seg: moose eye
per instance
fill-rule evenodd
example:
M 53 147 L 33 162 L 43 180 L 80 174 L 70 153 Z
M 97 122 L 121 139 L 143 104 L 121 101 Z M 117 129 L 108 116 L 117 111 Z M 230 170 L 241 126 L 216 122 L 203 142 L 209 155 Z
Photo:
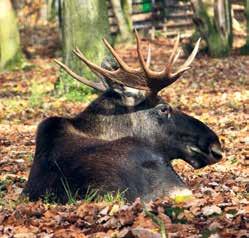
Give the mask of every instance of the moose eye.
M 165 115 L 170 113 L 171 111 L 171 107 L 166 105 L 165 105 L 161 107 L 160 106 L 159 113 L 161 115 Z

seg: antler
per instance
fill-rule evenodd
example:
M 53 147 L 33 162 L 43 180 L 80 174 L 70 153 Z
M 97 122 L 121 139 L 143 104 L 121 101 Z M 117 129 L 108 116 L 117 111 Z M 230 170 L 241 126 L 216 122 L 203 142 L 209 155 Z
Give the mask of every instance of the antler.
M 81 76 L 78 75 L 74 72 L 67 66 L 61 62 L 55 59 L 54 61 L 64 69 L 67 73 L 80 82 L 84 84 L 97 90 L 105 92 L 104 91 L 107 89 L 105 85 L 101 82 L 96 82 L 90 81 Z
M 175 82 L 184 72 L 190 68 L 190 65 L 193 61 L 198 51 L 199 46 L 201 38 L 197 41 L 193 51 L 183 65 L 181 65 L 175 73 L 171 72 L 172 69 L 174 64 L 177 60 L 179 57 L 181 50 L 178 48 L 180 39 L 179 33 L 178 35 L 168 62 L 163 70 L 159 72 L 151 70 L 145 63 L 145 62 L 142 55 L 140 43 L 140 39 L 138 35 L 137 31 L 135 31 L 137 43 L 137 51 L 140 63 L 141 66 L 145 73 L 147 77 L 147 84 L 151 91 L 156 92 L 157 92 Z
M 81 59 L 95 74 L 103 76 L 107 78 L 111 81 L 130 87 L 155 93 L 168 86 L 177 80 L 184 72 L 190 68 L 190 65 L 194 59 L 197 53 L 200 42 L 200 38 L 197 42 L 192 52 L 188 58 L 185 63 L 180 66 L 174 74 L 172 71 L 173 66 L 180 54 L 180 49 L 178 48 L 180 40 L 179 34 L 174 46 L 168 62 L 163 70 L 158 72 L 154 71 L 149 68 L 151 59 L 151 53 L 150 46 L 148 52 L 147 61 L 145 62 L 142 55 L 140 39 L 136 30 L 135 31 L 136 38 L 137 44 L 137 51 L 140 64 L 140 68 L 132 68 L 125 63 L 108 42 L 106 39 L 102 39 L 105 45 L 109 50 L 119 64 L 119 68 L 117 70 L 113 71 L 108 70 L 94 64 L 87 59 L 78 48 L 73 51 L 75 55 Z M 106 88 L 103 83 L 96 83 L 89 81 L 82 77 L 76 74 L 64 64 L 56 60 L 55 62 L 59 64 L 64 70 L 77 80 L 89 86 L 99 90 L 103 92 Z

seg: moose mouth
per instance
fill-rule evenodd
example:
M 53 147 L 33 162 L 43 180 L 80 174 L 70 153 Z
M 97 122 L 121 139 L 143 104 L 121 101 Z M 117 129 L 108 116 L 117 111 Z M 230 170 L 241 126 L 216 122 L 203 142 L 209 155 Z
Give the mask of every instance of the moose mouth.
M 222 156 L 222 152 L 221 147 L 219 144 L 214 144 L 209 147 L 209 153 L 204 152 L 199 148 L 195 146 L 193 146 L 187 145 L 187 149 L 189 153 L 190 151 L 191 157 L 189 160 L 186 161 L 192 166 L 195 168 L 201 168 L 207 166 L 205 165 L 210 165 L 216 163 L 221 160 Z

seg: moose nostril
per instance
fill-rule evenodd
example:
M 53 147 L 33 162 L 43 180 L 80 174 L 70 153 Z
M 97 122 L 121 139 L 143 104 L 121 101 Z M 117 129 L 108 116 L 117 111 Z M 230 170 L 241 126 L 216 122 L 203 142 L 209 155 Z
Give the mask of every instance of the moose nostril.
M 220 145 L 218 144 L 212 144 L 210 147 L 210 151 L 215 158 L 217 159 L 221 159 L 222 157 L 222 150 Z

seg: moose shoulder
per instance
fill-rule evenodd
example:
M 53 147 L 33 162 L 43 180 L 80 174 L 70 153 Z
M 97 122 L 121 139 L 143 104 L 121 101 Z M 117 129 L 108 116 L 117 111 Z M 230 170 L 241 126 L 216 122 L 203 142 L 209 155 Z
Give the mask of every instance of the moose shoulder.
M 97 189 L 101 193 L 124 191 L 128 200 L 132 200 L 138 197 L 148 200 L 173 193 L 177 190 L 184 190 L 186 186 L 171 167 L 170 161 L 176 158 L 181 158 L 197 169 L 221 160 L 221 147 L 217 135 L 203 123 L 196 119 L 172 108 L 158 96 L 158 92 L 174 82 L 189 68 L 198 50 L 199 40 L 187 61 L 175 72 L 170 71 L 179 54 L 178 46 L 179 36 L 176 42 L 171 55 L 165 69 L 160 72 L 150 70 L 150 49 L 145 63 L 140 48 L 140 40 L 136 32 L 138 58 L 141 67 L 137 69 L 130 68 L 117 54 L 105 39 L 104 42 L 118 63 L 118 67 L 114 68 L 107 64 L 102 67 L 96 65 L 87 60 L 78 49 L 73 52 L 95 73 L 102 76 L 100 82 L 96 83 L 89 81 L 73 72 L 65 65 L 57 61 L 71 76 L 85 84 L 99 90 L 103 93 L 75 118 L 51 117 L 41 122 L 38 128 L 36 139 L 36 150 L 34 160 L 24 192 L 33 200 L 43 197 L 47 193 L 53 193 L 59 202 L 66 202 L 68 198 L 65 189 L 65 180 L 72 194 L 78 193 L 79 197 L 84 197 L 89 188 Z

